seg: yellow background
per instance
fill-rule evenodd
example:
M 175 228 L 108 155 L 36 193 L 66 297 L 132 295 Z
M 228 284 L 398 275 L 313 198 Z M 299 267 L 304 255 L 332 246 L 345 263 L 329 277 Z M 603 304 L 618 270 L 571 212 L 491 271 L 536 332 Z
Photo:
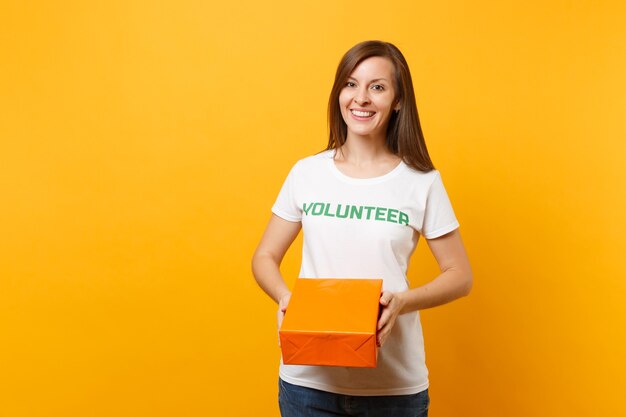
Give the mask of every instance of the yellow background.
M 465 1 L 255 2 L 246 0 L 214 3 L 203 1 L 139 1 L 85 2 L 3 1 L 0 7 L 0 417 L 84 416 L 276 416 L 278 349 L 276 345 L 275 306 L 256 285 L 250 271 L 250 258 L 269 217 L 271 206 L 290 167 L 298 159 L 321 150 L 326 142 L 326 102 L 338 60 L 349 47 L 367 38 L 395 42 L 411 65 L 421 119 L 429 148 L 453 202 L 474 270 L 476 283 L 470 297 L 423 313 L 427 360 L 431 374 L 431 417 L 613 416 L 626 415 L 623 389 L 626 384 L 626 270 L 625 266 L 626 158 L 626 7 L 624 1 Z M 410 278 L 415 286 L 436 276 L 437 267 L 422 241 L 411 263 Z M 282 268 L 290 284 L 298 273 L 300 239 Z

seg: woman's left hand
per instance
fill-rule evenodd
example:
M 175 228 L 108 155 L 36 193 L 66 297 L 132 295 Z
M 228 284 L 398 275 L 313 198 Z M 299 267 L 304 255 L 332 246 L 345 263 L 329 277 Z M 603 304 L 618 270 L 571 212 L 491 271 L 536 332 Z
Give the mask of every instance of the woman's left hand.
M 393 293 L 388 291 L 384 291 L 381 296 L 380 301 L 381 309 L 382 311 L 377 326 L 377 345 L 381 347 L 391 332 L 397 317 L 404 306 L 404 302 L 399 293 Z

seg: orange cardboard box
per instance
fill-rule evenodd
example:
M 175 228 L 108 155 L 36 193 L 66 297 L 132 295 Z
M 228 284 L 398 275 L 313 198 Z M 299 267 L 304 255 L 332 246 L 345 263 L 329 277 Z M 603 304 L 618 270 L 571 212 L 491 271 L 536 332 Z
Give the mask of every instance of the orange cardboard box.
M 376 328 L 382 284 L 382 279 L 319 279 L 301 278 L 296 281 L 288 307 L 279 332 L 283 363 L 288 364 L 363 367 L 376 368 L 377 359 Z

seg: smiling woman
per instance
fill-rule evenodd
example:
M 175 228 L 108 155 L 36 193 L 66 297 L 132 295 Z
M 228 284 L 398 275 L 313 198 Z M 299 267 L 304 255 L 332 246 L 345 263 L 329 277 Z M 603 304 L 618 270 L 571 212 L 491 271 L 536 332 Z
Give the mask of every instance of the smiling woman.
M 401 108 L 396 96 L 395 89 L 393 85 L 394 71 L 393 64 L 389 59 L 381 57 L 371 57 L 363 61 L 356 67 L 345 86 L 341 91 L 339 97 L 339 103 L 342 117 L 348 127 L 349 134 L 363 136 L 380 136 L 384 138 L 392 111 L 397 111 Z
M 373 106 L 369 108 L 360 107 L 359 103 L 367 105 L 371 103 L 358 100 L 372 100 L 380 94 L 385 98 L 393 100 L 393 112 L 389 112 L 385 131 L 377 131 L 378 136 L 383 133 L 387 149 L 392 153 L 400 156 L 410 166 L 419 171 L 431 171 L 434 167 L 427 149 L 422 131 L 418 113 L 412 79 L 408 64 L 399 49 L 390 43 L 374 41 L 367 41 L 356 45 L 347 52 L 340 62 L 335 75 L 335 81 L 330 94 L 328 106 L 328 115 L 330 134 L 327 149 L 340 149 L 345 142 L 349 133 L 345 107 L 352 105 L 353 110 L 374 110 Z M 356 100 L 352 103 L 343 102 L 342 97 L 351 98 L 350 91 L 359 87 L 358 81 L 367 83 L 361 87 L 360 97 L 352 97 Z M 369 95 L 362 94 L 369 87 Z M 357 118 L 363 114 L 353 115 Z M 369 76 L 370 80 L 362 78 Z
M 340 61 L 330 96 L 328 113 L 330 129 L 328 148 L 320 153 L 300 160 L 292 168 L 272 208 L 273 214 L 252 260 L 253 273 L 260 287 L 278 303 L 278 326 L 287 311 L 291 293 L 279 271 L 281 260 L 301 229 L 305 236 L 300 278 L 383 278 L 383 291 L 380 298 L 381 313 L 377 324 L 378 364 L 376 368 L 358 368 L 280 364 L 279 403 L 282 416 L 345 416 L 360 415 L 393 417 L 408 416 L 428 416 L 428 379 L 419 314 L 419 310 L 444 304 L 469 293 L 472 283 L 472 274 L 459 231 L 459 226 L 439 173 L 430 160 L 420 126 L 408 65 L 399 50 L 391 44 L 379 41 L 369 41 L 353 46 Z M 424 236 L 442 272 L 426 285 L 409 289 L 407 268 L 420 236 Z

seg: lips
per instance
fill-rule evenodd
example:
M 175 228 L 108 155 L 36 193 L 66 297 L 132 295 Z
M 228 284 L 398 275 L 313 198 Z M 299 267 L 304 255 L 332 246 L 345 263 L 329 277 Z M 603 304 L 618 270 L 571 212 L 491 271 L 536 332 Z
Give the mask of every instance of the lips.
M 350 112 L 355 116 L 358 118 L 362 119 L 366 119 L 372 117 L 375 113 L 376 112 L 367 111 L 363 111 L 354 109 L 350 109 Z

